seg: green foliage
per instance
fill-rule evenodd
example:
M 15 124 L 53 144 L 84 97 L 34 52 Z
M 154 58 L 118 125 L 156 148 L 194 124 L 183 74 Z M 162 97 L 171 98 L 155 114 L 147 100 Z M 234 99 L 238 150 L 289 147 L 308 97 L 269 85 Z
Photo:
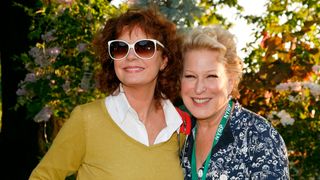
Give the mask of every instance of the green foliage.
M 33 20 L 30 30 L 29 38 L 37 43 L 28 52 L 22 54 L 15 59 L 23 61 L 28 72 L 24 80 L 19 83 L 19 89 L 17 90 L 18 100 L 16 107 L 25 106 L 28 112 L 28 119 L 32 119 L 38 122 L 54 121 L 54 119 L 66 119 L 69 115 L 71 111 L 76 105 L 85 103 L 97 98 L 105 96 L 95 88 L 94 72 L 99 66 L 95 60 L 94 53 L 91 46 L 91 42 L 96 32 L 102 28 L 107 19 L 120 13 L 127 8 L 124 6 L 117 8 L 103 0 L 90 0 L 66 1 L 61 0 L 57 1 L 53 1 L 47 4 L 43 4 L 40 9 L 32 9 L 24 7 L 18 4 L 18 6 L 23 7 Z
M 315 1 L 293 0 L 272 0 L 267 3 L 268 11 L 261 17 L 245 16 L 249 23 L 254 23 L 257 28 L 255 35 L 257 42 L 261 42 L 257 48 L 253 42 L 245 50 L 251 54 L 244 60 L 248 65 L 241 87 L 241 101 L 243 105 L 267 117 L 279 131 L 286 143 L 289 152 L 290 168 L 290 172 L 293 179 L 298 179 L 319 178 L 320 166 L 320 99 L 320 73 L 319 69 L 320 61 L 320 43 L 319 39 L 320 29 L 319 25 L 320 19 L 320 4 Z
M 148 6 L 154 6 L 159 7 L 159 10 L 171 20 L 176 23 L 178 28 L 183 31 L 187 28 L 192 27 L 199 25 L 221 24 L 228 28 L 232 26 L 232 23 L 227 21 L 227 20 L 223 15 L 218 13 L 218 9 L 225 7 L 233 8 L 239 13 L 244 9 L 237 4 L 237 0 L 222 0 L 217 2 L 211 1 L 207 1 L 183 0 L 179 1 L 173 0 L 138 0 L 135 5 L 143 7 Z
M 202 9 L 196 5 L 196 3 L 192 0 L 184 0 L 180 1 L 172 0 L 140 0 L 136 2 L 135 6 L 145 7 L 148 6 L 153 6 L 158 7 L 161 12 L 169 19 L 176 23 L 179 29 L 180 28 L 193 26 L 195 21 L 195 17 L 197 17 L 201 16 L 201 13 Z
M 227 7 L 231 9 L 234 9 L 239 14 L 243 11 L 243 7 L 237 4 L 237 0 L 221 0 L 217 1 L 209 0 L 201 0 L 198 6 L 202 9 L 203 12 L 202 16 L 197 17 L 196 19 L 198 23 L 198 24 L 205 25 L 219 24 L 224 25 L 227 29 L 231 27 L 232 23 L 227 21 L 223 14 L 219 14 L 217 10 Z

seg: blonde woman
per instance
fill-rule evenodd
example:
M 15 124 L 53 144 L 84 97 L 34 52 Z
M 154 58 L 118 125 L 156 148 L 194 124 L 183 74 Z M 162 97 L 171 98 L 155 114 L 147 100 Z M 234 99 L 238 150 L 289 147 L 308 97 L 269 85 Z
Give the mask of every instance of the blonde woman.
M 285 144 L 279 133 L 262 117 L 244 108 L 235 100 L 239 96 L 238 87 L 242 74 L 242 62 L 237 56 L 234 36 L 219 26 L 211 26 L 209 27 L 200 27 L 193 29 L 187 37 L 183 47 L 183 71 L 181 77 L 181 95 L 185 106 L 191 113 L 196 121 L 196 124 L 187 140 L 182 153 L 181 158 L 186 180 L 213 179 L 254 179 L 258 180 L 267 179 L 289 179 L 288 158 Z

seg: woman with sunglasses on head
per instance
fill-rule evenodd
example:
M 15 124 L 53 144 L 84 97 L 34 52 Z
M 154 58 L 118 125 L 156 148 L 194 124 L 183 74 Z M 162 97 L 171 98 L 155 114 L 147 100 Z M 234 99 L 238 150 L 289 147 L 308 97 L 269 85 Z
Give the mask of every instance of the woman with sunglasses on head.
M 78 106 L 74 109 L 69 120 L 63 126 L 49 150 L 40 163 L 33 172 L 30 179 L 63 179 L 68 175 L 77 172 L 77 179 L 116 179 L 184 179 L 179 159 L 179 129 L 182 122 L 181 117 L 171 102 L 177 95 L 179 87 L 178 81 L 181 68 L 181 39 L 177 34 L 175 25 L 166 19 L 154 9 L 129 9 L 126 13 L 108 20 L 104 28 L 94 41 L 97 48 L 97 54 L 101 62 L 101 72 L 98 72 L 99 88 L 110 95 L 104 99 Z
M 289 179 L 288 159 L 285 143 L 279 133 L 262 117 L 242 107 L 236 99 L 239 97 L 238 85 L 242 76 L 242 62 L 237 55 L 236 51 L 236 47 L 233 35 L 219 26 L 209 26 L 196 28 L 188 34 L 183 46 L 183 69 L 181 77 L 181 96 L 185 106 L 192 114 L 196 122 L 191 134 L 187 139 L 182 150 L 181 156 L 182 166 L 184 170 L 186 180 L 239 179 L 261 180 L 268 179 L 279 179 L 284 180 Z

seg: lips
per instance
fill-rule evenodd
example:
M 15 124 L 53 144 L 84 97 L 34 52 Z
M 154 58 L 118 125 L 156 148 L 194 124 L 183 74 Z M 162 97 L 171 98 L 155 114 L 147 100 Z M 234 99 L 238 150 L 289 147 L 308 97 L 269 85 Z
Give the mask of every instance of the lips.
M 194 102 L 198 104 L 203 104 L 208 102 L 211 98 L 192 98 L 193 102 Z
M 124 71 L 131 72 L 140 72 L 144 70 L 144 68 L 143 67 L 135 66 L 129 66 L 122 69 L 126 70 Z

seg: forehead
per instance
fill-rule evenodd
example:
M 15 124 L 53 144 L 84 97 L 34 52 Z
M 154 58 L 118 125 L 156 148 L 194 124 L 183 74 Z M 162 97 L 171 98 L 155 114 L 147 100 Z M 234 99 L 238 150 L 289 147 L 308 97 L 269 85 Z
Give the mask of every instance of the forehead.
M 200 65 L 215 66 L 218 64 L 222 64 L 222 62 L 220 60 L 220 55 L 219 51 L 212 50 L 206 49 L 193 49 L 186 52 L 185 51 L 184 60 L 184 64 L 188 65 L 189 64 L 191 63 L 195 65 L 196 64 Z
M 134 27 L 129 26 L 125 26 L 121 29 L 123 30 L 120 30 L 118 34 L 118 38 L 125 36 L 132 37 L 149 37 L 151 36 L 147 34 L 144 29 L 139 26 L 132 26 Z

